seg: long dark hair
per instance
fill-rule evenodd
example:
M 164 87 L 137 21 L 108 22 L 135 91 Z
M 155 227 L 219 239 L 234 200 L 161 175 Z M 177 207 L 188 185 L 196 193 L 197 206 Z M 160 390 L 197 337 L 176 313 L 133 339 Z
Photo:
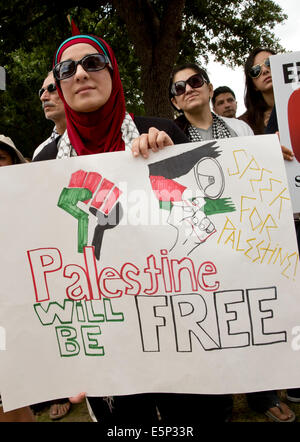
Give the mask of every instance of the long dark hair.
M 254 86 L 253 80 L 249 74 L 251 68 L 254 64 L 254 60 L 257 54 L 264 51 L 274 55 L 277 53 L 273 50 L 268 48 L 264 48 L 258 47 L 253 50 L 248 57 L 246 61 L 244 66 L 245 78 L 245 93 L 244 100 L 245 106 L 247 110 L 247 118 L 251 127 L 256 129 L 255 132 L 260 133 L 264 133 L 264 113 L 267 109 L 267 105 L 265 101 L 261 92 L 256 90 Z

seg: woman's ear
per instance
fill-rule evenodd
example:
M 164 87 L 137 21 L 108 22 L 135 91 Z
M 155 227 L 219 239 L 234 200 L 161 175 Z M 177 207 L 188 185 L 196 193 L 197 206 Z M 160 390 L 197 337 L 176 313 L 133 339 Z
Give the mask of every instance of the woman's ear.
M 208 85 L 209 91 L 209 95 L 211 99 L 213 97 L 214 89 L 213 91 L 213 86 L 210 82 Z
M 179 107 L 178 109 L 178 106 L 176 102 L 176 98 L 174 97 L 172 97 L 171 100 L 172 104 L 175 106 L 179 113 L 180 109 Z

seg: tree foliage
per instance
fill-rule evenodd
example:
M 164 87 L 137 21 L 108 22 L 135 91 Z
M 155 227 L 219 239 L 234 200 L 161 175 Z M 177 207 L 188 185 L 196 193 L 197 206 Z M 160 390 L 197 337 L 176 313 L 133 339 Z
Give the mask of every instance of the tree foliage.
M 198 61 L 205 66 L 209 57 L 232 66 L 242 64 L 252 48 L 261 45 L 271 47 L 276 50 L 281 50 L 279 43 L 272 31 L 275 25 L 286 18 L 279 6 L 272 0 L 114 0 L 110 1 L 102 0 L 7 0 L 0 5 L 0 65 L 5 67 L 7 75 L 6 91 L 0 91 L 0 105 L 1 111 L 0 132 L 12 137 L 19 148 L 30 158 L 35 147 L 48 136 L 53 124 L 45 120 L 37 92 L 52 64 L 53 54 L 58 46 L 71 32 L 66 17 L 71 14 L 82 33 L 93 33 L 106 39 L 114 49 L 118 62 L 124 89 L 128 110 L 135 113 L 170 117 L 172 113 L 168 100 L 168 85 L 170 73 L 174 64 L 186 61 Z

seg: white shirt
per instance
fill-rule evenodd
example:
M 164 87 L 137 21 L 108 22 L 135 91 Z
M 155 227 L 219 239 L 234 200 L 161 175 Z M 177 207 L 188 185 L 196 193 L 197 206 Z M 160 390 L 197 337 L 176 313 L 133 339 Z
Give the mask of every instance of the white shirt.
M 45 146 L 49 144 L 59 136 L 59 135 L 56 129 L 56 126 L 54 126 L 53 130 L 50 136 L 51 137 L 49 137 L 35 149 L 32 159 L 34 159 L 37 155 Z
M 250 126 L 245 122 L 244 121 L 233 118 L 224 117 L 219 115 L 219 119 L 220 118 L 238 135 L 236 136 L 250 136 L 254 135 L 254 133 Z

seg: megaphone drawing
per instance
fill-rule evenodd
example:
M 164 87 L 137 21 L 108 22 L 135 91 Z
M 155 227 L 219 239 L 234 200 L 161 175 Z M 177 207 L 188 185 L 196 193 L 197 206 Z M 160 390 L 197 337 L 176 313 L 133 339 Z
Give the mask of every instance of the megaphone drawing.
M 194 168 L 194 173 L 196 181 L 199 187 L 202 191 L 205 197 L 212 199 L 218 199 L 222 194 L 224 190 L 225 182 L 224 174 L 222 169 L 219 163 L 216 159 L 209 157 L 204 157 L 198 161 Z

